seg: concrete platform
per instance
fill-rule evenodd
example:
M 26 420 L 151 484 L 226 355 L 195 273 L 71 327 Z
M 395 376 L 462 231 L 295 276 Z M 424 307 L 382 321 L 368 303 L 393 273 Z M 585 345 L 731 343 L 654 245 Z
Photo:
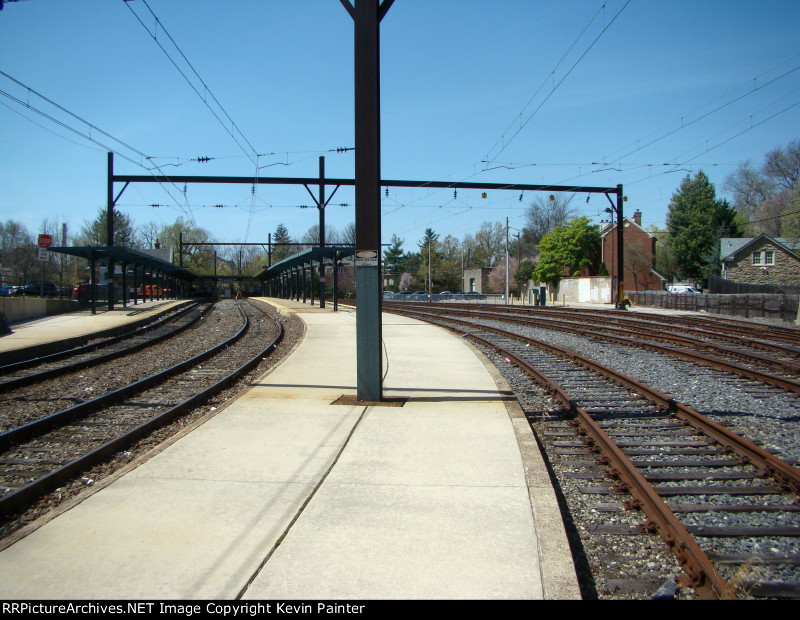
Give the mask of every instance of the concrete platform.
M 290 357 L 239 399 L 165 449 L 0 553 L 0 599 L 578 599 L 579 591 L 555 496 L 529 426 L 500 378 L 464 340 L 417 320 L 387 314 L 382 318 L 387 371 L 383 395 L 407 400 L 402 407 L 332 404 L 343 395 L 355 395 L 355 314 L 346 310 L 335 312 L 282 300 L 269 301 L 299 315 L 306 324 L 306 337 Z
M 179 300 L 143 302 L 123 308 L 121 305 L 113 310 L 99 310 L 94 316 L 90 310 L 60 314 L 10 325 L 11 333 L 0 336 L 0 365 L 4 357 L 11 359 L 16 351 L 60 341 L 78 339 L 88 335 L 112 330 L 137 321 L 145 320 L 184 302 Z

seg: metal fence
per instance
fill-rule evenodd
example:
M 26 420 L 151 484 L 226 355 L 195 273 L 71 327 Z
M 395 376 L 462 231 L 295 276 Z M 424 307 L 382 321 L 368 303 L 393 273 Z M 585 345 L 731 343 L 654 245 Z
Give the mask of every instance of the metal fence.
M 750 318 L 769 318 L 792 322 L 796 319 L 800 302 L 800 294 L 779 294 L 763 293 L 729 294 L 670 293 L 663 291 L 646 291 L 632 292 L 625 293 L 634 305 L 692 311 L 701 311 L 709 313 Z
M 768 284 L 759 284 L 741 283 L 728 280 L 718 276 L 713 276 L 708 279 L 707 293 L 716 294 L 755 294 L 800 295 L 800 286 Z

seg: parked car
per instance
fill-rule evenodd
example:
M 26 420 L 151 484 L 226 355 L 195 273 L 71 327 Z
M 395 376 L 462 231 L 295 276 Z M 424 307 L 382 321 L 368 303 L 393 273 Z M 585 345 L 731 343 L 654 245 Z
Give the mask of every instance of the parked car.
M 474 291 L 470 291 L 463 294 L 463 300 L 486 300 L 486 295 Z
M 16 290 L 17 289 L 22 288 L 19 286 L 3 286 L 1 292 L 0 290 L 0 295 L 5 296 L 9 296 L 13 295 Z
M 394 301 L 404 301 L 408 300 L 409 296 L 412 295 L 412 291 L 401 291 L 399 292 L 394 294 L 391 299 Z
M 408 296 L 409 301 L 428 301 L 428 293 L 425 291 L 417 291 Z
M 57 294 L 57 287 L 51 283 L 46 283 L 42 284 L 30 284 L 23 287 L 16 287 L 16 290 L 12 294 L 16 296 L 34 296 L 55 297 Z
M 667 291 L 671 293 L 699 293 L 700 291 L 690 285 L 667 285 Z
M 435 295 L 439 300 L 444 300 L 453 299 L 453 294 L 449 291 L 444 291 Z

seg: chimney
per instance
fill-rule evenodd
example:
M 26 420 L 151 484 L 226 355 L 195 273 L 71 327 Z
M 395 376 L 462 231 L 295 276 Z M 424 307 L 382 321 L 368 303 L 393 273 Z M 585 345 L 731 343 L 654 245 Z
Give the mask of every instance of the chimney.
M 633 215 L 633 219 L 636 225 L 641 226 L 641 212 L 638 208 L 634 213 Z

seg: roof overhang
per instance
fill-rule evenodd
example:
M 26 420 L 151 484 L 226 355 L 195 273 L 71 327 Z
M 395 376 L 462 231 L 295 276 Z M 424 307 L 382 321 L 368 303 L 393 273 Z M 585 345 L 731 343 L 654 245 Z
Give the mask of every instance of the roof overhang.
M 143 251 L 123 246 L 76 246 L 74 247 L 49 247 L 49 251 L 75 256 L 89 260 L 140 265 L 161 271 L 170 275 L 184 279 L 192 279 L 200 277 L 192 271 L 151 255 Z
M 257 279 L 264 280 L 276 278 L 285 273 L 299 268 L 310 267 L 312 263 L 322 263 L 330 265 L 337 261 L 355 255 L 355 248 L 352 246 L 328 246 L 324 247 L 314 247 L 287 258 L 265 269 L 254 276 Z

